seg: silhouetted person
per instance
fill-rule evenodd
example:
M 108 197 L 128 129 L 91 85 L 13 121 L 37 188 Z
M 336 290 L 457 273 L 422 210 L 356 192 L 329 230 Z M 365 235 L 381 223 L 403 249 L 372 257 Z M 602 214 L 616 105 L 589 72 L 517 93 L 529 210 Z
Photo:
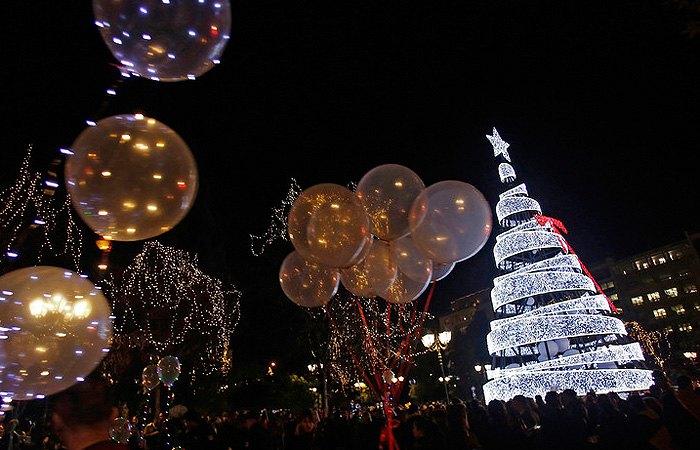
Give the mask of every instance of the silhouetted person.
M 118 412 L 113 401 L 109 387 L 103 379 L 97 378 L 88 378 L 54 395 L 50 399 L 52 404 L 51 425 L 54 432 L 67 450 L 129 450 L 128 445 L 114 442 L 110 437 L 109 433 L 110 427 L 117 416 Z

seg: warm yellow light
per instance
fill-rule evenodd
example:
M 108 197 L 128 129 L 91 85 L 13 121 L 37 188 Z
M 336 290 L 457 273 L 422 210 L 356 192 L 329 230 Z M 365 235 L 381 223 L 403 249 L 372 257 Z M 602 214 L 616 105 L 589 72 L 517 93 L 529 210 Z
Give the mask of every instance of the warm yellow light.
M 154 125 L 156 123 L 155 119 L 150 118 L 149 120 L 148 118 L 147 124 L 152 125 Z
M 154 212 L 158 210 L 158 209 L 157 205 L 151 204 L 152 205 L 147 205 L 148 212 L 149 211 Z
M 73 315 L 79 318 L 83 318 L 88 316 L 91 310 L 89 302 L 85 300 L 77 301 L 73 306 Z
M 143 120 L 144 118 L 143 114 L 139 113 L 135 114 L 134 117 L 138 120 Z
M 134 202 L 128 201 L 126 201 L 122 203 L 122 206 L 126 208 L 131 209 L 135 207 L 136 206 Z
M 160 174 L 153 174 L 153 179 L 160 180 L 162 179 L 162 175 Z
M 110 240 L 106 239 L 102 238 L 104 239 L 97 239 L 95 243 L 99 250 L 106 251 L 110 251 L 112 247 L 112 244 Z
M 29 310 L 31 315 L 36 317 L 40 317 L 46 314 L 46 310 L 44 305 L 44 301 L 41 299 L 36 299 L 29 304 Z
M 109 212 L 105 210 L 100 210 L 99 212 L 98 210 L 98 215 L 101 216 L 105 216 L 109 214 Z
M 426 348 L 430 348 L 434 345 L 435 341 L 435 335 L 431 333 L 432 334 L 427 334 L 422 337 L 421 341 Z
M 123 141 L 129 141 L 131 140 L 131 136 L 128 134 L 122 134 L 120 138 Z
M 128 234 L 132 234 L 136 232 L 136 229 L 132 227 L 128 228 L 127 227 L 126 231 Z
M 97 266 L 99 270 L 107 270 L 108 266 L 107 264 L 100 264 Z
M 50 372 L 45 370 L 46 371 L 43 371 L 39 374 L 42 376 L 48 376 Z
M 100 174 L 103 174 L 101 175 L 105 177 L 109 177 L 111 176 L 111 172 L 109 171 L 104 171 Z
M 164 148 L 165 146 L 165 142 L 161 141 L 160 141 L 156 143 L 156 147 L 159 148 Z
M 134 143 L 134 148 L 138 150 L 144 151 L 149 149 L 149 146 L 146 144 L 142 142 L 140 142 L 135 144 Z

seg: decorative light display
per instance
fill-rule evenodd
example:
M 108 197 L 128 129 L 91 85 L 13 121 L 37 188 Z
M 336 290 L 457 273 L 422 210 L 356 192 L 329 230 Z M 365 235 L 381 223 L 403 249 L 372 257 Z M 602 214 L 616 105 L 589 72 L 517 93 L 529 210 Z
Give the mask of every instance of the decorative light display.
M 296 180 L 292 177 L 291 183 L 285 198 L 278 207 L 273 207 L 270 223 L 267 230 L 262 236 L 250 235 L 251 241 L 251 251 L 254 256 L 259 256 L 263 254 L 267 246 L 279 239 L 286 241 L 288 240 L 287 227 L 287 219 L 289 210 L 296 199 L 302 191 Z
M 51 169 L 48 177 L 30 169 L 32 146 L 29 146 L 20 167 L 19 174 L 14 184 L 0 193 L 0 242 L 3 251 L 0 257 L 0 262 L 5 262 L 9 259 L 19 257 L 27 240 L 32 233 L 39 232 L 43 236 L 37 256 L 38 262 L 48 254 L 55 256 L 68 254 L 76 271 L 80 271 L 80 265 L 82 242 L 82 233 L 73 218 L 72 207 L 69 195 L 62 202 L 53 196 L 56 182 L 50 177 Z
M 183 361 L 183 367 L 191 373 L 193 382 L 196 376 L 227 372 L 230 366 L 229 340 L 240 318 L 239 301 L 242 294 L 232 286 L 225 286 L 221 281 L 202 272 L 197 266 L 197 259 L 184 251 L 164 246 L 154 240 L 144 243 L 143 250 L 119 276 L 111 275 L 105 282 L 104 291 L 111 302 L 115 318 L 114 329 L 113 350 L 106 360 L 106 371 L 119 373 L 123 369 L 121 357 L 125 350 L 138 349 L 144 357 L 155 355 L 175 355 Z
M 499 197 L 496 210 L 501 232 L 496 238 L 493 253 L 499 276 L 495 278 L 491 296 L 496 317 L 486 338 L 493 362 L 484 391 L 486 402 L 495 399 L 508 400 L 519 394 L 532 397 L 554 390 L 573 389 L 581 396 L 592 390 L 602 392 L 625 392 L 645 390 L 653 383 L 651 370 L 646 369 L 641 344 L 631 339 L 623 322 L 610 315 L 614 308 L 562 235 L 561 230 L 566 231 L 560 222 L 543 216 L 538 202 L 530 198 L 524 184 L 512 185 L 516 178 L 507 147 L 494 127 L 493 135 L 487 137 L 494 149 L 494 157 L 502 156 L 505 161 L 498 165 L 499 179 L 508 187 Z

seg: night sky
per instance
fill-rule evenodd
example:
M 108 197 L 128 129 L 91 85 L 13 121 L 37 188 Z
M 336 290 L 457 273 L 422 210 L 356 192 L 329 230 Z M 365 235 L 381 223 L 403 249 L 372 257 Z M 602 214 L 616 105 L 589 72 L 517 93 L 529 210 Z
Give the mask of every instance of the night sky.
M 379 164 L 396 163 L 414 170 L 428 186 L 442 180 L 460 180 L 475 185 L 494 206 L 501 189 L 491 146 L 485 137 L 495 127 L 507 142 L 515 171 L 547 215 L 560 219 L 568 228 L 570 243 L 588 267 L 609 257 L 620 258 L 677 240 L 700 230 L 698 215 L 697 153 L 700 140 L 700 39 L 683 33 L 688 14 L 660 1 L 522 1 L 322 2 L 232 1 L 232 35 L 219 65 L 196 80 L 167 83 L 135 78 L 121 82 L 115 61 L 93 23 L 91 2 L 45 0 L 34 2 L 2 2 L 3 29 L 1 114 L 3 126 L 0 188 L 10 186 L 28 145 L 34 145 L 34 166 L 40 171 L 84 130 L 84 120 L 139 111 L 172 127 L 188 144 L 197 161 L 201 186 L 195 205 L 183 222 L 157 240 L 197 254 L 204 271 L 234 283 L 242 292 L 242 320 L 234 338 L 241 360 L 263 354 L 277 359 L 285 354 L 285 336 L 295 331 L 304 315 L 283 294 L 276 277 L 282 260 L 293 248 L 289 242 L 277 241 L 262 256 L 252 256 L 249 234 L 261 235 L 267 230 L 272 208 L 279 206 L 294 178 L 303 189 L 324 182 L 348 185 Z M 490 286 L 495 273 L 491 250 L 495 234 L 479 254 L 461 263 L 436 287 L 431 310 L 442 311 L 455 298 Z M 139 251 L 141 243 L 116 243 L 112 253 L 127 259 Z M 256 352 L 249 350 L 253 329 L 265 336 Z M 119 93 L 110 99 L 103 93 L 116 82 Z

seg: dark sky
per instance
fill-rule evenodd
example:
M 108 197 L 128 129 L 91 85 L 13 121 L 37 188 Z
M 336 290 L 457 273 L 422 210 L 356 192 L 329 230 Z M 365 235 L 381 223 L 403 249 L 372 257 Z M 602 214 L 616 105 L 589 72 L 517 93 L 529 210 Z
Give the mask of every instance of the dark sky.
M 170 83 L 131 78 L 120 84 L 117 96 L 107 100 L 104 91 L 120 79 L 116 63 L 95 26 L 90 2 L 44 0 L 36 2 L 2 2 L 3 31 L 1 116 L 3 121 L 1 188 L 10 185 L 28 144 L 33 144 L 39 170 L 79 135 L 86 119 L 140 111 L 172 127 L 189 145 L 197 161 L 201 187 L 192 211 L 179 226 L 158 240 L 198 254 L 203 267 L 214 275 L 232 280 L 244 294 L 240 336 L 259 326 L 268 335 L 295 328 L 286 315 L 294 305 L 284 297 L 277 280 L 279 265 L 292 248 L 289 242 L 276 242 L 261 257 L 252 256 L 249 235 L 265 233 L 272 208 L 280 205 L 293 177 L 303 189 L 325 182 L 347 185 L 382 163 L 402 164 L 416 172 L 427 186 L 447 179 L 472 183 L 494 204 L 501 190 L 491 146 L 485 137 L 495 126 L 509 145 L 514 167 L 546 214 L 560 219 L 569 229 L 569 242 L 588 266 L 609 256 L 619 258 L 684 238 L 684 232 L 698 232 L 697 150 L 700 139 L 700 39 L 683 34 L 687 14 L 659 0 L 529 1 L 318 2 L 233 1 L 231 39 L 217 67 L 196 80 Z M 433 304 L 438 311 L 456 297 L 490 286 L 493 277 L 492 238 L 481 253 L 461 263 L 436 288 Z M 272 338 L 270 353 L 284 353 L 283 342 Z M 136 245 L 116 243 L 114 252 L 134 252 Z

